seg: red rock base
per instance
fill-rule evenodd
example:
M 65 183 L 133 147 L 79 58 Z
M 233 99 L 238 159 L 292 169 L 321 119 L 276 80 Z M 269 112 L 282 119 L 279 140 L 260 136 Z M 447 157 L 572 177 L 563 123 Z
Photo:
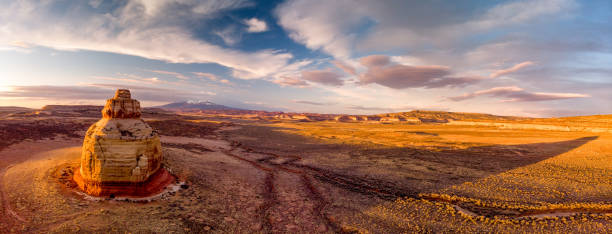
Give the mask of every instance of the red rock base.
M 81 190 L 89 195 L 101 197 L 148 197 L 162 192 L 165 188 L 177 179 L 164 168 L 160 168 L 157 172 L 150 176 L 147 181 L 138 183 L 122 182 L 106 182 L 102 183 L 95 181 L 84 180 L 80 174 L 79 168 L 75 168 L 73 179 Z

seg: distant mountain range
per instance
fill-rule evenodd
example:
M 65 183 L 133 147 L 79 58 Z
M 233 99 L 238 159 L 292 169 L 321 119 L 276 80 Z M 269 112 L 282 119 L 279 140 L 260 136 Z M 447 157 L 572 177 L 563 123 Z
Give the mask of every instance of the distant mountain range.
M 156 107 L 159 108 L 170 110 L 179 110 L 183 111 L 192 110 L 242 110 L 242 109 L 231 107 L 226 106 L 218 104 L 208 101 L 184 101 L 180 102 L 176 102 Z

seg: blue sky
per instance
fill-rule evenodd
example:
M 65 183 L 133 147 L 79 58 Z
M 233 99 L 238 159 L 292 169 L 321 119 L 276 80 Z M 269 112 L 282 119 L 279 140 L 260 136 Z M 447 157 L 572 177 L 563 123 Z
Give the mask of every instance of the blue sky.
M 129 88 L 145 107 L 183 100 L 206 100 L 243 108 L 305 112 L 366 114 L 372 113 L 406 111 L 416 109 L 490 113 L 503 115 L 558 116 L 612 113 L 612 26 L 612 3 L 608 1 L 582 1 L 572 0 L 440 1 L 291 0 L 285 1 L 210 0 L 145 0 L 38 1 L 30 0 L 0 2 L 0 52 L 0 105 L 38 107 L 48 104 L 101 104 L 118 88 Z

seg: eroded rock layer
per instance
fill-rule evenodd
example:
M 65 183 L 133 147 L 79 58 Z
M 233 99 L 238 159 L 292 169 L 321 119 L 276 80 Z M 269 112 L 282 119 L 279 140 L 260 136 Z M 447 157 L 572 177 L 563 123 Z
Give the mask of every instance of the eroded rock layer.
M 120 90 L 116 92 L 114 99 L 108 99 L 102 113 L 103 118 L 94 124 L 88 129 L 83 143 L 80 168 L 75 174 L 74 179 L 81 189 L 90 195 L 101 196 L 113 195 L 118 196 L 139 196 L 157 189 L 161 185 L 166 185 L 173 180 L 171 175 L 161 168 L 162 154 L 159 136 L 152 128 L 141 119 L 140 103 L 136 100 L 132 99 L 129 90 Z
M 175 177 L 162 167 L 159 170 L 149 177 L 146 181 L 138 183 L 126 182 L 105 182 L 87 181 L 83 180 L 79 170 L 75 170 L 74 179 L 78 185 L 85 193 L 96 196 L 116 196 L 139 197 L 144 197 L 160 193 L 171 183 L 175 180 Z

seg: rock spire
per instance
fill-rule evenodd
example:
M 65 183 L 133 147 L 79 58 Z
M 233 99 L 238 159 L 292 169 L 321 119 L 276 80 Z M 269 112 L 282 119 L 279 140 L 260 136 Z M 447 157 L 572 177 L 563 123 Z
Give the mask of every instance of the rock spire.
M 95 123 L 87 130 L 84 140 L 81 155 L 81 163 L 79 169 L 75 171 L 74 180 L 83 191 L 91 195 L 100 196 L 136 196 L 149 194 L 168 184 L 172 179 L 168 172 L 161 167 L 162 153 L 160 139 L 157 133 L 146 123 L 141 118 L 141 110 L 139 101 L 132 99 L 129 89 L 118 89 L 113 98 L 107 100 L 102 112 L 102 119 Z

